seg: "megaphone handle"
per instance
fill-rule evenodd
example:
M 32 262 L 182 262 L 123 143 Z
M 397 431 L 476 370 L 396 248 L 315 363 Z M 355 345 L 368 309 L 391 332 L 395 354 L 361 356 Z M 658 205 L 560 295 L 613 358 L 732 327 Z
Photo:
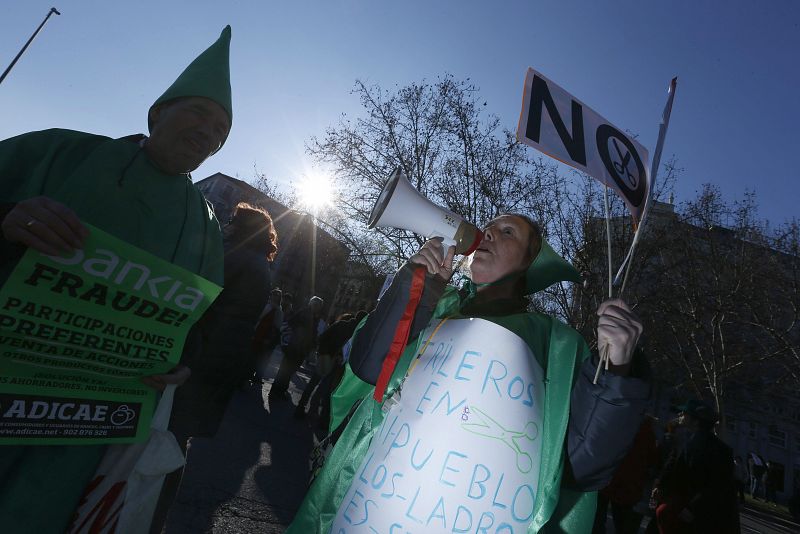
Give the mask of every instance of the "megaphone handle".
M 446 259 L 447 251 L 450 246 L 456 246 L 456 241 L 451 239 L 446 238 L 441 236 L 433 235 L 427 239 L 432 239 L 439 238 L 443 241 L 441 242 L 442 250 L 442 257 Z
M 446 260 L 448 254 L 448 250 L 450 246 L 456 246 L 457 244 L 455 240 L 450 239 L 440 236 L 432 236 L 428 239 L 433 239 L 438 238 L 442 239 L 441 246 L 442 255 L 443 261 Z M 461 266 L 468 256 L 462 256 L 458 262 L 456 266 L 452 267 L 450 274 L 446 281 L 448 284 L 452 279 L 454 274 Z

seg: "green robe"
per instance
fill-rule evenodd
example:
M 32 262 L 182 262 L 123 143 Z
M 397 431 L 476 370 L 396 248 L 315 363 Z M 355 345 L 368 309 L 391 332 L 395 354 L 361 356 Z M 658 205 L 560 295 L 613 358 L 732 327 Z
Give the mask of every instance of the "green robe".
M 54 129 L 26 134 L 0 142 L 0 203 L 16 202 L 37 196 L 47 196 L 70 207 L 81 219 L 151 253 L 219 284 L 223 281 L 222 240 L 217 220 L 204 198 L 186 175 L 165 175 L 151 164 L 139 144 L 128 139 L 115 139 L 74 131 Z M 0 523 L 4 532 L 56 533 L 64 531 L 87 483 L 93 475 L 106 447 L 102 445 L 80 446 L 0 446 Z M 5 280 L 16 262 L 3 258 L 0 262 L 0 283 Z
M 528 527 L 528 533 L 578 533 L 591 531 L 596 505 L 596 493 L 571 491 L 560 486 L 565 458 L 564 443 L 568 425 L 571 390 L 582 362 L 589 357 L 589 350 L 580 334 L 551 317 L 540 314 L 522 313 L 512 315 L 483 317 L 519 335 L 529 345 L 534 355 L 545 355 L 540 363 L 546 374 L 542 455 L 538 485 L 539 489 L 532 520 Z M 327 534 L 339 508 L 369 447 L 373 435 L 379 430 L 385 414 L 380 404 L 372 399 L 372 387 L 367 387 L 349 370 L 332 399 L 349 407 L 358 396 L 368 391 L 314 482 L 286 534 Z M 388 399 L 401 383 L 418 351 L 419 339 L 406 347 L 393 373 L 384 398 Z M 438 304 L 432 318 L 459 317 L 460 300 L 454 288 L 448 288 Z M 341 412 L 347 408 L 331 407 L 338 421 Z

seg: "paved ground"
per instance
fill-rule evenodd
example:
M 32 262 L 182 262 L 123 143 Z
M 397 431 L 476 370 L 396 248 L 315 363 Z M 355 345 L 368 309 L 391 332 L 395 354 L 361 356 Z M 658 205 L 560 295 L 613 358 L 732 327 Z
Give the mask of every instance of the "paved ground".
M 262 388 L 255 386 L 237 392 L 229 406 L 219 433 L 214 439 L 195 439 L 192 444 L 181 490 L 169 518 L 166 533 L 171 534 L 208 532 L 221 533 L 282 533 L 291 520 L 306 491 L 308 476 L 308 458 L 312 447 L 313 435 L 310 420 L 293 419 L 294 404 L 284 401 L 270 408 L 266 399 L 269 385 Z M 295 404 L 299 398 L 301 388 L 309 378 L 307 373 L 296 376 L 290 390 Z M 269 373 L 273 377 L 280 357 L 276 352 Z
M 282 533 L 291 521 L 305 493 L 308 476 L 308 457 L 313 445 L 312 419 L 295 420 L 293 412 L 301 390 L 310 375 L 302 370 L 290 389 L 294 403 L 283 402 L 271 407 L 266 400 L 269 386 L 253 387 L 237 392 L 229 406 L 219 433 L 214 439 L 194 439 L 182 488 L 170 516 L 166 534 L 206 533 L 265 534 Z M 785 521 L 757 510 L 749 509 L 741 513 L 742 534 L 779 534 L 800 533 L 800 525 Z M 267 372 L 268 377 L 274 376 L 281 355 L 276 353 Z M 608 532 L 612 534 L 613 528 L 609 517 Z
M 741 530 L 742 534 L 755 534 L 759 533 L 770 534 L 795 534 L 800 533 L 800 524 L 786 520 L 753 508 L 747 508 L 740 514 L 741 522 Z

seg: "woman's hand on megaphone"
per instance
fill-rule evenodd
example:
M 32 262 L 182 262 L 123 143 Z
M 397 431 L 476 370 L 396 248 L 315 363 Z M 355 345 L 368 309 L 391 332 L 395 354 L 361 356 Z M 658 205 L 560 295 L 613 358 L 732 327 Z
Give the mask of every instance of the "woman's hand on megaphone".
M 410 263 L 426 267 L 429 273 L 440 276 L 444 280 L 448 280 L 452 274 L 453 270 L 453 261 L 455 254 L 455 246 L 449 246 L 445 257 L 444 255 L 443 239 L 440 237 L 435 237 L 425 242 L 418 252 L 409 258 Z

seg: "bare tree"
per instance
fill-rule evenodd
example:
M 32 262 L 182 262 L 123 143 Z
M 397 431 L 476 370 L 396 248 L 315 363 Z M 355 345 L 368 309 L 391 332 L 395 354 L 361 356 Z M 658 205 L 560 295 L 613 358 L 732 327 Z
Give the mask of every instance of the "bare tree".
M 587 340 L 593 340 L 596 321 L 595 311 L 602 302 L 609 298 L 608 283 L 608 241 L 605 223 L 604 186 L 584 173 L 573 172 L 569 179 L 557 176 L 543 205 L 535 212 L 549 241 L 581 272 L 583 280 L 578 291 L 572 284 L 557 284 L 534 296 L 535 308 L 560 317 L 584 334 Z M 640 306 L 652 299 L 656 288 L 649 284 L 639 284 L 640 279 L 648 280 L 652 275 L 653 256 L 658 249 L 648 244 L 655 242 L 662 231 L 659 221 L 660 215 L 657 210 L 644 232 L 648 238 L 637 248 L 629 286 L 637 286 L 636 292 L 628 291 L 624 296 L 631 305 Z M 636 229 L 629 212 L 621 198 L 609 191 L 609 212 L 611 236 L 611 277 L 615 274 L 627 254 Z M 672 190 L 681 170 L 673 157 L 664 164 L 653 198 L 672 198 Z M 620 287 L 615 287 L 613 297 L 619 297 Z
M 274 181 L 268 178 L 265 173 L 260 172 L 257 166 L 254 164 L 254 178 L 252 184 L 254 187 L 269 197 L 281 203 L 291 209 L 297 209 L 298 203 L 297 193 L 294 187 L 290 183 L 289 187 L 282 188 Z
M 741 387 L 764 387 L 760 381 L 766 377 L 776 382 L 798 376 L 798 359 L 797 232 L 796 225 L 787 225 L 778 232 L 772 231 L 766 221 L 760 219 L 754 195 L 747 192 L 741 202 L 725 202 L 717 188 L 706 184 L 696 198 L 677 207 L 676 212 L 666 211 L 650 225 L 650 232 L 642 243 L 627 298 L 637 309 L 645 322 L 646 344 L 652 365 L 657 368 L 660 381 L 672 387 L 673 391 L 712 399 L 724 420 L 726 401 Z
M 745 318 L 756 333 L 755 339 L 759 347 L 759 353 L 766 359 L 773 359 L 780 362 L 786 373 L 776 378 L 778 382 L 790 380 L 796 385 L 800 380 L 800 224 L 795 220 L 783 225 L 767 236 L 755 236 L 758 240 L 757 245 L 767 252 L 760 256 L 757 277 L 756 294 L 744 303 Z
M 341 218 L 329 218 L 332 222 L 345 221 L 349 227 L 340 229 L 353 240 L 370 243 L 370 254 L 384 254 L 392 258 L 395 267 L 418 247 L 425 237 L 392 228 L 378 229 L 381 239 L 370 241 L 363 233 L 371 209 L 385 182 L 395 168 L 401 168 L 414 186 L 425 196 L 480 225 L 503 211 L 533 212 L 545 205 L 542 199 L 552 188 L 550 183 L 558 178 L 550 168 L 532 159 L 528 151 L 516 141 L 511 132 L 501 129 L 497 118 L 484 112 L 485 103 L 479 101 L 477 88 L 467 80 L 461 81 L 445 75 L 434 82 L 424 81 L 389 91 L 357 81 L 353 92 L 360 100 L 366 115 L 352 119 L 344 117 L 321 137 L 312 138 L 306 147 L 311 155 L 331 168 L 341 192 L 337 204 Z
M 517 143 L 512 133 L 502 128 L 497 118 L 486 112 L 475 85 L 446 75 L 433 82 L 424 81 L 391 90 L 357 81 L 352 93 L 360 100 L 365 114 L 352 118 L 347 116 L 307 143 L 307 151 L 331 170 L 340 190 L 335 209 L 318 214 L 319 221 L 377 273 L 392 271 L 420 245 L 424 238 L 392 227 L 366 232 L 367 218 L 387 178 L 398 166 L 423 195 L 480 225 L 503 212 L 524 212 L 539 221 L 549 242 L 585 275 L 582 285 L 557 284 L 532 298 L 533 308 L 559 316 L 593 340 L 597 306 L 608 297 L 603 185 L 581 173 L 560 174 L 557 166 L 536 158 L 535 153 Z M 796 221 L 773 231 L 758 215 L 754 196 L 747 194 L 742 202 L 726 203 L 717 189 L 707 185 L 695 199 L 674 207 L 671 192 L 681 170 L 673 159 L 664 164 L 654 198 L 670 202 L 657 204 L 635 257 L 625 298 L 644 318 L 647 334 L 646 347 L 660 378 L 679 391 L 713 398 L 722 415 L 731 389 L 748 381 L 764 362 L 777 362 L 796 380 L 800 375 L 798 340 L 800 324 L 798 225 Z M 610 194 L 613 269 L 620 265 L 636 231 L 621 199 Z

